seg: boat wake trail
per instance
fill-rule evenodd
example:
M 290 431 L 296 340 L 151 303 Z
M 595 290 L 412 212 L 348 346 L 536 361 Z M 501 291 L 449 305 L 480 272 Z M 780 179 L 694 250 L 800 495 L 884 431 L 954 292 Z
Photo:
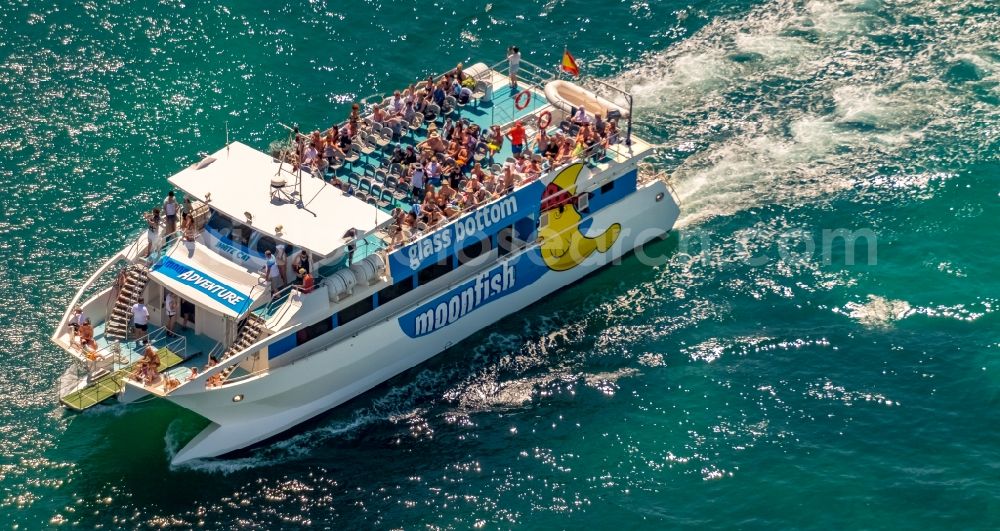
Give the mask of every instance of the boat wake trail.
M 845 190 L 899 190 L 906 194 L 946 177 L 969 158 L 997 157 L 1000 110 L 1000 16 L 987 0 L 959 0 L 948 2 L 861 0 L 777 0 L 761 5 L 741 19 L 717 19 L 690 38 L 665 51 L 653 54 L 615 80 L 633 91 L 642 136 L 667 136 L 667 148 L 660 153 L 654 166 L 670 171 L 684 206 L 678 227 L 771 204 L 795 205 L 834 195 Z

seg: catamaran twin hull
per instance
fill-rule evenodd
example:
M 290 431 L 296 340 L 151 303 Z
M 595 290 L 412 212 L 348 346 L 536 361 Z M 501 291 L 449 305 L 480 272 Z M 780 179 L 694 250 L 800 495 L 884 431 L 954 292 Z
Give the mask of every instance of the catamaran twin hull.
M 223 389 L 171 394 L 166 398 L 214 422 L 173 457 L 175 465 L 192 459 L 216 456 L 242 448 L 282 432 L 360 394 L 399 373 L 430 358 L 496 321 L 546 297 L 617 259 L 634 248 L 667 233 L 679 214 L 678 207 L 663 182 L 656 181 L 597 213 L 580 228 L 580 216 L 572 206 L 550 216 L 551 240 L 528 248 L 471 274 L 415 305 L 399 310 L 389 307 L 371 319 L 376 323 L 367 326 L 345 327 L 322 349 L 293 363 L 249 380 L 229 385 Z

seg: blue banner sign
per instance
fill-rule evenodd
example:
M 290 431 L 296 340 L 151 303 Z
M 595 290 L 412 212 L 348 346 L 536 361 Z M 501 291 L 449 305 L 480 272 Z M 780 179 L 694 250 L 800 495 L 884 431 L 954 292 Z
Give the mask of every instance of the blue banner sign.
M 402 331 L 412 338 L 420 337 L 434 332 L 454 323 L 475 310 L 531 285 L 549 271 L 537 251 L 532 251 L 479 274 L 474 278 L 397 318 Z
M 169 257 L 165 257 L 153 266 L 152 270 L 183 284 L 191 287 L 206 295 L 239 315 L 247 310 L 251 302 L 249 296 L 214 278 L 183 263 Z
M 424 236 L 412 243 L 399 249 L 389 255 L 389 267 L 392 278 L 396 281 L 406 278 L 427 265 L 437 262 L 461 249 L 486 237 L 491 236 L 520 219 L 533 213 L 537 213 L 544 186 L 541 181 L 535 181 L 513 192 L 458 218 L 444 227 Z

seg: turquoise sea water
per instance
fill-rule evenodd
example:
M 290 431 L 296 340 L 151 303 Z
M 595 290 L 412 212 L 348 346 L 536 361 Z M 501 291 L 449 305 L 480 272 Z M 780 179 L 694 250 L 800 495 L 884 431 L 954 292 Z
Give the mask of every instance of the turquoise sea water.
M 1000 524 L 1000 341 L 997 227 L 1000 197 L 1000 7 L 990 0 L 528 1 L 515 3 L 374 1 L 360 2 L 5 2 L 0 10 L 0 309 L 0 524 L 8 528 L 198 526 L 209 528 L 382 527 L 664 528 L 703 527 L 997 528 Z M 530 61 L 553 65 L 567 44 L 591 75 L 633 88 L 639 134 L 664 146 L 647 170 L 669 173 L 684 205 L 676 236 L 644 250 L 664 260 L 655 268 L 631 258 L 511 318 L 276 441 L 229 458 L 171 469 L 168 459 L 205 421 L 165 403 L 102 407 L 77 416 L 56 406 L 54 383 L 68 362 L 46 339 L 78 284 L 140 227 L 139 214 L 167 193 L 166 176 L 224 144 L 226 120 L 231 136 L 262 149 L 283 134 L 277 122 L 322 126 L 342 117 L 350 101 L 474 59 L 498 59 L 509 44 L 519 44 Z M 823 233 L 840 229 L 875 236 L 874 262 L 863 239 L 851 265 L 841 242 L 823 261 Z

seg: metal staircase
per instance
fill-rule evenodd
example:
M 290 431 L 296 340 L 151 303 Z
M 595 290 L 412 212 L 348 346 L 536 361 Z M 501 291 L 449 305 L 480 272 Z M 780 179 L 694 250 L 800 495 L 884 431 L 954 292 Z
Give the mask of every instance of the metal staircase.
M 240 327 L 236 339 L 228 349 L 223 353 L 222 360 L 239 353 L 258 341 L 263 334 L 265 325 L 265 321 L 256 315 L 251 313 Z M 220 374 L 220 381 L 225 381 L 239 365 L 238 363 L 226 368 Z
M 132 316 L 132 307 L 142 295 L 148 280 L 149 270 L 146 266 L 135 264 L 127 266 L 119 278 L 120 288 L 106 325 L 105 336 L 110 339 L 127 340 L 129 323 Z

